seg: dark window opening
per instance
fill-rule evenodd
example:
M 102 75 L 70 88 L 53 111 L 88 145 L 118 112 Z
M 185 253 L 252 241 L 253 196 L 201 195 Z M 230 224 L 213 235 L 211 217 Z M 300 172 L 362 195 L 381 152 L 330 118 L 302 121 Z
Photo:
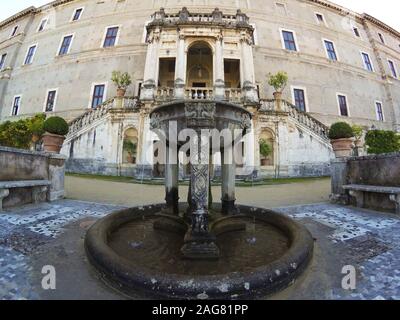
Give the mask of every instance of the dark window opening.
M 347 116 L 349 115 L 348 112 L 347 100 L 345 96 L 341 95 L 338 96 L 339 101 L 340 113 L 341 116 Z
M 83 9 L 81 8 L 79 9 L 77 9 L 74 14 L 73 19 L 73 21 L 76 21 L 80 19 Z
M 286 31 L 282 31 L 285 47 L 288 50 L 293 51 L 297 51 L 297 48 L 293 32 Z
M 95 108 L 103 103 L 105 89 L 105 85 L 95 85 L 93 93 L 92 106 L 92 108 Z
M 325 41 L 325 44 L 328 55 L 330 60 L 337 61 L 337 57 L 333 42 L 329 41 Z
M 305 94 L 304 90 L 300 89 L 294 89 L 294 93 L 295 105 L 299 110 L 304 112 L 306 111 L 306 107 Z
M 20 102 L 21 98 L 19 97 L 15 97 L 13 105 L 12 116 L 17 116 L 19 111 L 20 106 Z
M 104 47 L 111 47 L 115 46 L 116 41 L 118 33 L 119 27 L 112 27 L 107 29 L 106 36 L 104 42 Z
M 69 50 L 72 40 L 73 35 L 71 35 L 63 38 L 62 44 L 60 48 L 59 55 L 63 55 L 68 54 Z
M 46 102 L 46 107 L 45 111 L 48 112 L 53 112 L 54 110 L 55 105 L 56 91 L 54 90 L 50 91 L 49 90 Z

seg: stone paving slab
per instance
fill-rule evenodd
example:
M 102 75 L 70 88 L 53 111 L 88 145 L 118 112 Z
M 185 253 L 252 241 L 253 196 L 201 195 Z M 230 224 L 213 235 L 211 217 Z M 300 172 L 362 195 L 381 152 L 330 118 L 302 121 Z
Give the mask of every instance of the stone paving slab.
M 313 264 L 306 276 L 289 290 L 285 298 L 292 299 L 332 299 L 363 300 L 400 299 L 400 217 L 390 214 L 328 204 L 319 204 L 282 208 L 277 210 L 305 224 L 316 239 L 316 251 Z M 34 270 L 41 258 L 53 255 L 61 265 L 66 265 L 65 269 L 68 274 L 64 282 L 69 282 L 74 274 L 85 274 L 80 276 L 77 287 L 71 289 L 71 295 L 58 292 L 57 298 L 86 298 L 92 295 L 98 299 L 110 297 L 109 289 L 101 286 L 97 280 L 91 276 L 89 271 L 82 272 L 82 268 L 88 268 L 84 261 L 83 239 L 85 232 L 81 227 L 122 207 L 110 205 L 68 200 L 63 200 L 51 204 L 47 203 L 26 206 L 18 209 L 7 210 L 0 215 L 0 299 L 10 300 L 25 299 L 47 299 L 51 294 L 45 295 L 38 287 L 38 269 Z M 357 289 L 352 292 L 341 289 L 341 277 L 339 267 L 347 264 L 355 266 L 358 272 Z

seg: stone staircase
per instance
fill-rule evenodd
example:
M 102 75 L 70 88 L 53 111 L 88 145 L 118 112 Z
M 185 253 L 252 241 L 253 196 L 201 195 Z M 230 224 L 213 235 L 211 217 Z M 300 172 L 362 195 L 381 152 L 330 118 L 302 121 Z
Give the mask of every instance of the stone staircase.
M 328 137 L 329 127 L 325 125 L 313 117 L 309 114 L 305 112 L 298 110 L 296 106 L 285 100 L 266 99 L 264 100 L 260 100 L 260 105 L 258 111 L 265 114 L 277 112 L 281 112 L 287 114 L 290 120 L 297 124 L 299 126 L 308 130 L 315 135 L 319 137 L 322 141 L 328 143 L 330 147 L 330 140 Z
M 134 97 L 126 97 L 122 98 L 113 98 L 104 102 L 104 103 L 95 108 L 90 109 L 80 116 L 73 120 L 69 124 L 69 132 L 66 139 L 65 143 L 69 142 L 73 139 L 83 134 L 92 128 L 98 125 L 105 120 L 111 109 L 120 110 L 127 110 L 138 111 L 140 108 L 140 102 L 138 98 Z

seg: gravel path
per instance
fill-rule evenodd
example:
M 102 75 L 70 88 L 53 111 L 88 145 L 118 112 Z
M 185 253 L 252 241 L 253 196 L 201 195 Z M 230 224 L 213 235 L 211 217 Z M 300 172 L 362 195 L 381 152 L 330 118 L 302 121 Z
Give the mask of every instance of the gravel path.
M 117 182 L 112 182 L 93 179 L 66 176 L 66 192 L 69 199 L 90 201 L 127 206 L 145 205 L 155 203 L 160 203 L 164 202 L 165 195 L 163 186 L 155 185 L 145 185 Z M 237 203 L 273 208 L 274 207 L 289 206 L 325 202 L 329 200 L 330 188 L 330 179 L 321 179 L 319 180 L 313 180 L 297 183 L 291 183 L 279 185 L 271 185 L 252 187 L 237 187 Z M 180 188 L 180 198 L 182 202 L 186 202 L 188 189 L 186 185 Z M 213 196 L 214 202 L 218 202 L 221 197 L 220 187 L 213 187 Z

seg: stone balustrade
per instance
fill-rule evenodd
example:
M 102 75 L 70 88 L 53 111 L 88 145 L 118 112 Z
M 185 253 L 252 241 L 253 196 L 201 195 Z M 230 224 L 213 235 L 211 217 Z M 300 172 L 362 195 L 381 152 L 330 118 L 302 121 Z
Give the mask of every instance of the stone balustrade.
M 91 124 L 96 121 L 102 118 L 113 108 L 117 109 L 121 108 L 128 109 L 136 109 L 140 107 L 140 102 L 138 98 L 134 97 L 126 97 L 122 98 L 115 98 L 108 100 L 102 104 L 95 108 L 89 110 L 80 116 L 69 123 L 70 128 L 69 131 L 68 136 L 70 136 Z
M 188 100 L 214 100 L 214 95 L 213 88 L 200 88 L 190 87 L 185 89 L 185 98 Z
M 296 106 L 285 100 L 268 99 L 266 100 L 260 100 L 259 112 L 276 112 L 276 111 L 288 113 L 290 117 L 308 128 L 319 136 L 325 140 L 329 140 L 328 136 L 329 128 L 325 125 L 307 113 L 299 110 Z
M 227 27 L 236 27 L 238 26 L 252 28 L 249 23 L 249 19 L 247 15 L 238 10 L 236 14 L 225 14 L 216 8 L 213 12 L 205 13 L 195 13 L 189 12 L 185 6 L 182 10 L 177 13 L 167 14 L 164 9 L 156 12 L 152 15 L 152 21 L 149 26 L 160 25 L 172 25 L 189 23 L 192 24 L 214 24 L 223 25 Z
M 207 88 L 186 87 L 184 93 L 185 91 L 184 98 L 186 100 L 215 100 L 214 92 L 214 88 Z M 162 87 L 156 88 L 156 101 L 160 103 L 173 101 L 175 98 L 175 93 L 174 88 Z M 236 88 L 228 88 L 224 90 L 224 101 L 240 104 L 243 100 L 242 89 Z

